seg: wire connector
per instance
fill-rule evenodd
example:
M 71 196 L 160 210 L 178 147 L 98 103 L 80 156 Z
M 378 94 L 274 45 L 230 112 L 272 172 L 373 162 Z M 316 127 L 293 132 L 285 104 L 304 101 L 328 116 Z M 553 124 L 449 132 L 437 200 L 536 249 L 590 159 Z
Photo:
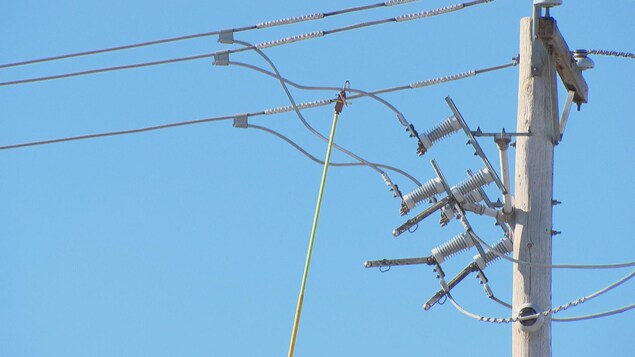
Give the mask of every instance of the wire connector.
M 234 42 L 234 36 L 233 38 L 234 30 L 232 29 L 227 29 L 225 30 L 221 30 L 219 34 L 218 42 L 222 44 L 233 44 Z
M 233 127 L 238 128 L 248 128 L 248 115 L 246 114 L 239 114 L 234 117 L 233 126 Z
M 215 53 L 214 54 L 214 62 L 213 64 L 217 66 L 228 66 L 229 64 L 229 53 L 228 49 L 223 51 L 219 51 Z

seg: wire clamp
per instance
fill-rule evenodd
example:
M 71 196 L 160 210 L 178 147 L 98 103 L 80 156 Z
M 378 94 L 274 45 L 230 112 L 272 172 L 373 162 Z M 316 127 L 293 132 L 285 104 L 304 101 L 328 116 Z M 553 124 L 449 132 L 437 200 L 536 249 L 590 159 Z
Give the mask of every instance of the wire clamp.
M 233 38 L 234 30 L 232 29 L 227 29 L 225 30 L 221 30 L 219 34 L 218 42 L 222 44 L 233 44 L 234 42 L 234 36 Z
M 239 114 L 235 116 L 234 115 L 233 127 L 238 128 L 248 128 L 248 115 L 246 114 Z
M 342 112 L 344 105 L 348 106 L 348 104 L 346 101 L 346 92 L 349 91 L 350 87 L 350 82 L 347 80 L 344 85 L 342 89 L 338 94 L 338 98 L 336 100 L 335 111 L 338 115 Z
M 219 51 L 215 53 L 214 54 L 214 63 L 212 64 L 219 66 L 228 66 L 229 64 L 229 53 L 228 49 L 223 51 Z

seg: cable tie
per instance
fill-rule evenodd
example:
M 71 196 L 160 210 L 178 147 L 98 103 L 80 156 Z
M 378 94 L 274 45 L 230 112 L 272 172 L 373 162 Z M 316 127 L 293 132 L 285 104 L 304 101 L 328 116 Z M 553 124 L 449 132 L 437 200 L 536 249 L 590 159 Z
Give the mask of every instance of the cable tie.
M 303 33 L 305 34 L 296 35 L 276 40 L 261 43 L 256 45 L 255 48 L 261 49 L 273 47 L 287 44 L 291 43 L 305 40 L 324 36 L 324 31 L 315 31 L 317 32 Z
M 274 20 L 268 21 L 263 22 L 256 24 L 256 28 L 260 29 L 265 28 L 302 22 L 315 20 L 324 18 L 324 13 L 315 13 L 311 14 Z
M 432 10 L 409 14 L 399 16 L 395 17 L 395 22 L 401 22 L 414 20 L 443 14 L 459 10 L 464 8 L 464 4 L 456 4 L 436 9 Z
M 248 128 L 248 114 L 239 114 L 234 117 L 233 127 L 238 128 Z

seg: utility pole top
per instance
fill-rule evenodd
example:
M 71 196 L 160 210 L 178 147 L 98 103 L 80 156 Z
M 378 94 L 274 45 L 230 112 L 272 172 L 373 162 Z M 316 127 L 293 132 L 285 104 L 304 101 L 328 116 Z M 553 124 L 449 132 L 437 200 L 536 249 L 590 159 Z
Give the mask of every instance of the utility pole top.
M 574 102 L 579 104 L 588 102 L 588 87 L 574 58 L 571 51 L 559 30 L 555 19 L 551 17 L 541 17 L 538 21 L 538 36 L 542 41 L 550 56 L 555 62 L 556 69 L 567 90 L 575 92 Z

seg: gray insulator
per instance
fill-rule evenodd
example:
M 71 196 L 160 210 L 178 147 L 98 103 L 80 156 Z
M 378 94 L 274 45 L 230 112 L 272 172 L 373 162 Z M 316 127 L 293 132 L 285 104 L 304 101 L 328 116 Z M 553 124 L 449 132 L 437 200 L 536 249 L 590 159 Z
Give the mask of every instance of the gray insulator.
M 484 168 L 480 170 L 475 174 L 462 183 L 452 188 L 453 190 L 457 190 L 464 196 L 472 191 L 476 190 L 481 187 L 485 186 L 494 181 L 491 174 L 487 168 Z
M 409 209 L 411 209 L 422 201 L 430 198 L 438 194 L 443 191 L 443 187 L 441 182 L 439 178 L 434 178 L 423 184 L 413 191 L 407 194 L 403 197 L 405 202 Z
M 432 143 L 435 143 L 453 134 L 457 130 L 461 129 L 460 123 L 458 121 L 455 116 L 451 116 L 440 123 L 432 129 L 426 133 L 427 136 Z
M 476 262 L 480 269 L 484 269 L 488 265 L 493 262 L 501 258 L 500 255 L 505 255 L 513 251 L 513 244 L 511 240 L 506 237 L 502 239 L 492 247 L 494 251 L 490 250 L 485 254 L 485 261 L 478 255 L 474 256 L 474 261 Z M 500 254 L 496 254 L 496 252 Z
M 439 265 L 445 260 L 463 251 L 468 249 L 473 246 L 473 242 L 471 238 L 465 231 L 440 246 L 432 249 L 432 254 L 436 260 Z

